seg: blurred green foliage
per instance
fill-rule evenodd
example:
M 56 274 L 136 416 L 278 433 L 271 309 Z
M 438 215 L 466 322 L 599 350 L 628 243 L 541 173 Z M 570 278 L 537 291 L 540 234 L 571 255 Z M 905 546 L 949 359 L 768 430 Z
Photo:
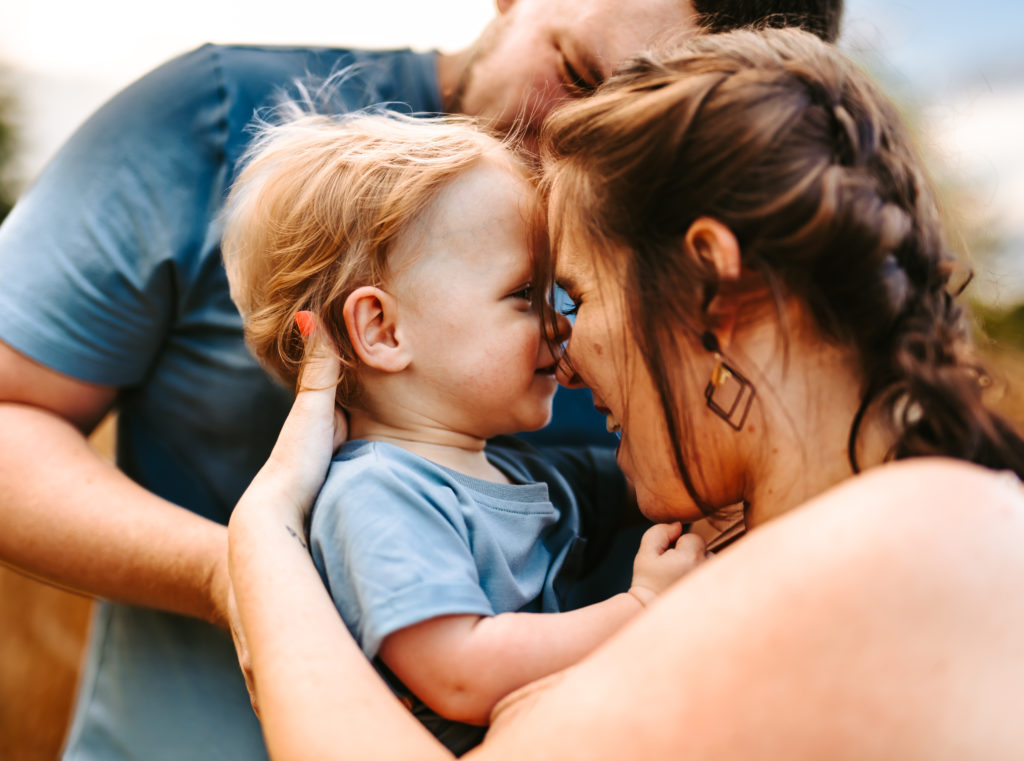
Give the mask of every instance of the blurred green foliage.
M 976 303 L 973 306 L 973 313 L 984 335 L 989 339 L 999 344 L 1024 350 L 1024 303 L 1008 309 L 996 309 Z
M 7 85 L 4 72 L 0 71 L 0 221 L 4 218 L 13 206 L 17 192 L 16 188 L 17 184 L 14 174 L 14 161 L 17 144 L 17 132 L 15 124 L 15 104 L 14 97 Z

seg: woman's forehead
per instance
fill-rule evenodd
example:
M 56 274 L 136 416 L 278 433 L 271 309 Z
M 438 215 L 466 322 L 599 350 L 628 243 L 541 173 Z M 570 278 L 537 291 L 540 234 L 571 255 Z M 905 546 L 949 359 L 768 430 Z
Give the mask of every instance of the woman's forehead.
M 562 288 L 572 294 L 603 292 L 613 292 L 622 287 L 621 279 L 612 272 L 607 257 L 601 255 L 594 243 L 577 234 L 570 234 L 562 236 L 562 244 L 555 250 L 555 279 Z
M 551 179 L 547 196 L 547 221 L 551 252 L 554 258 L 557 272 L 559 268 L 574 269 L 580 267 L 579 254 L 581 237 L 577 217 L 580 210 L 570 203 L 571 192 L 567 194 L 560 174 L 556 173 Z

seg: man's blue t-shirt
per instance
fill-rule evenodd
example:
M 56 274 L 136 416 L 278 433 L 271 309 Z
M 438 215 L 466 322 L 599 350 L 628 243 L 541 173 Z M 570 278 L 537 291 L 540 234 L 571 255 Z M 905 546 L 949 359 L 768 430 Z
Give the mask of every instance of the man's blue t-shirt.
M 313 558 L 341 616 L 369 659 L 376 659 L 383 639 L 398 630 L 440 616 L 459 614 L 489 616 L 511 611 L 552 613 L 565 610 L 571 586 L 587 569 L 587 544 L 606 545 L 619 527 L 628 490 L 610 449 L 597 447 L 539 452 L 513 439 L 509 438 L 487 444 L 487 459 L 508 477 L 510 484 L 494 483 L 466 476 L 387 443 L 347 442 L 335 457 L 312 514 L 310 537 Z M 377 665 L 400 697 L 409 699 L 416 717 L 456 754 L 464 753 L 479 742 L 485 729 L 444 719 L 421 703 L 378 659 Z
M 118 464 L 131 478 L 163 497 L 221 524 L 268 454 L 290 402 L 291 393 L 273 384 L 244 347 L 241 319 L 231 301 L 220 257 L 218 215 L 250 134 L 245 130 L 255 110 L 272 105 L 278 91 L 301 78 L 323 78 L 352 65 L 359 68 L 335 96 L 337 110 L 392 100 L 413 113 L 439 111 L 434 54 L 370 53 L 325 49 L 204 46 L 157 69 L 115 97 L 78 130 L 16 206 L 0 230 L 0 340 L 49 367 L 81 380 L 119 387 Z M 266 756 L 228 634 L 199 621 L 155 611 L 100 602 L 97 609 L 66 758 L 115 760 L 258 759 Z
M 81 127 L 46 168 L 0 228 L 0 340 L 45 365 L 80 380 L 119 387 L 118 464 L 131 478 L 160 496 L 219 523 L 226 523 L 233 505 L 269 453 L 292 396 L 269 380 L 244 347 L 241 320 L 229 296 L 219 249 L 219 213 L 250 135 L 247 128 L 256 110 L 266 108 L 300 79 L 318 81 L 348 69 L 328 108 L 338 113 L 381 102 L 413 113 L 440 111 L 435 53 L 349 51 L 337 49 L 208 45 L 163 65 L 116 96 Z M 266 757 L 258 725 L 252 713 L 228 634 L 199 621 L 145 609 L 106 603 L 98 604 L 66 759 L 246 759 Z M 557 412 L 556 430 L 568 431 L 564 439 L 588 437 L 575 416 Z

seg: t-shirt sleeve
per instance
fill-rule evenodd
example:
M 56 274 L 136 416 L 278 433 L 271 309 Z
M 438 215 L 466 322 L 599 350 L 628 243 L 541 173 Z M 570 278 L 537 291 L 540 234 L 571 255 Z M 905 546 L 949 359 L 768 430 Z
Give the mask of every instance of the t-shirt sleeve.
M 342 617 L 368 657 L 375 657 L 384 638 L 397 630 L 442 615 L 461 614 L 494 615 L 494 611 L 482 589 L 460 505 L 454 493 L 419 479 L 416 474 L 391 463 L 377 461 L 359 469 L 334 466 L 314 508 L 311 527 L 311 548 L 314 561 Z
M 189 283 L 200 263 L 183 258 L 183 252 L 199 251 L 210 232 L 208 210 L 220 203 L 224 175 L 223 144 L 226 128 L 215 63 L 203 48 L 159 68 L 113 98 L 76 131 L 17 204 L 0 230 L 0 338 L 17 350 L 61 372 L 94 383 L 129 386 L 143 379 L 182 303 L 189 298 Z
M 580 535 L 587 540 L 582 571 L 592 570 L 605 555 L 616 535 L 622 527 L 628 510 L 633 502 L 631 489 L 615 458 L 615 450 L 600 446 L 581 447 L 577 446 L 563 447 L 541 447 L 538 451 L 565 480 L 574 495 L 580 521 Z

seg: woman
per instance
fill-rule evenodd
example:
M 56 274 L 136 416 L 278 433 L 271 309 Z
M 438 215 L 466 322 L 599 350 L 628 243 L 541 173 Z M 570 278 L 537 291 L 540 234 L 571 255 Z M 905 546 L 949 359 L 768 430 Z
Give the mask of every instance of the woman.
M 930 189 L 893 107 L 837 52 L 800 32 L 736 33 L 693 40 L 669 60 L 639 62 L 592 97 L 559 110 L 545 127 L 545 161 L 556 278 L 574 300 L 578 314 L 561 371 L 563 383 L 589 385 L 612 428 L 622 427 L 618 461 L 635 483 L 642 510 L 654 520 L 691 520 L 742 502 L 748 535 L 675 586 L 644 614 L 583 663 L 508 697 L 494 712 L 487 740 L 471 755 L 482 758 L 1014 758 L 1024 749 L 1024 731 L 1016 717 L 1024 681 L 1024 552 L 1023 441 L 980 401 L 986 376 L 973 362 L 963 315 L 951 292 L 955 273 Z M 396 704 L 352 645 L 299 542 L 304 512 L 322 477 L 332 434 L 330 393 L 301 393 L 278 447 L 231 520 L 232 572 L 253 663 L 263 726 L 274 758 L 447 758 Z M 328 386 L 336 373 L 322 348 L 307 377 L 312 387 Z

